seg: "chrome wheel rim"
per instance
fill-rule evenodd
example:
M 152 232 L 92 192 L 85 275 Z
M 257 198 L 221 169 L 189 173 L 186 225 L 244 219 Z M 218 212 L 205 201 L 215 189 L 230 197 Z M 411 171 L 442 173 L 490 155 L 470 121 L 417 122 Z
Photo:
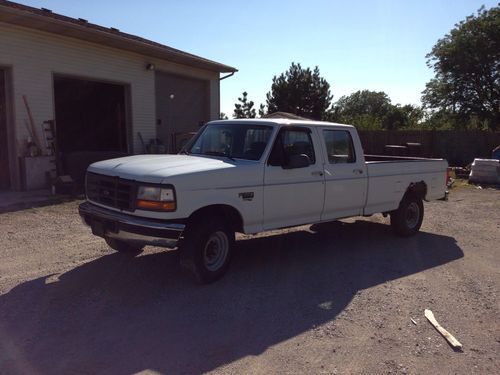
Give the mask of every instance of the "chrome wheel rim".
M 408 206 L 406 212 L 406 219 L 405 217 L 406 224 L 408 228 L 412 229 L 416 227 L 419 221 L 420 215 L 420 209 L 417 203 L 415 202 L 411 202 Z
M 229 241 L 227 235 L 222 231 L 218 231 L 211 234 L 208 240 L 205 245 L 203 252 L 204 265 L 208 270 L 213 272 L 219 270 L 224 264 L 226 260 L 229 250 Z

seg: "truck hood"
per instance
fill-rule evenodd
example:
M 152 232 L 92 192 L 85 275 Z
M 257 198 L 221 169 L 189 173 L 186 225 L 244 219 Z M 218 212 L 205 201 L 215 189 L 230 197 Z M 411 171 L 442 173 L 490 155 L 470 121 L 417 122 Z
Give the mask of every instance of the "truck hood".
M 88 171 L 101 174 L 150 183 L 161 183 L 167 178 L 175 176 L 186 175 L 200 172 L 222 170 L 234 168 L 239 161 L 224 160 L 210 157 L 199 157 L 191 155 L 137 155 L 132 156 L 107 160 L 94 163 L 89 166 Z

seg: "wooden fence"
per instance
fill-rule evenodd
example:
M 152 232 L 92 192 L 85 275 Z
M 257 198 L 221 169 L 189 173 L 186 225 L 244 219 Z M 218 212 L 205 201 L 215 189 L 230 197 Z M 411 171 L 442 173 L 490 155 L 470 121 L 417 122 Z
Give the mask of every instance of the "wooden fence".
M 359 131 L 360 136 L 363 147 L 366 154 L 383 154 L 386 145 L 404 145 L 408 142 L 415 143 L 420 143 L 422 146 L 422 157 L 428 157 L 443 158 L 448 160 L 450 166 L 464 166 L 472 162 L 474 158 L 491 158 L 492 150 L 500 145 L 500 132 L 470 131 L 420 131 L 416 130 L 394 131 L 373 131 Z

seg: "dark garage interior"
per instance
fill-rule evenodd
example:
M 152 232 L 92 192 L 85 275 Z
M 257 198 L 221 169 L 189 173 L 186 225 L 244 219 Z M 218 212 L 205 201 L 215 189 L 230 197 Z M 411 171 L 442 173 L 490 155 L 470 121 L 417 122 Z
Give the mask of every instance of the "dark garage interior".
M 11 187 L 10 180 L 8 153 L 7 117 L 6 96 L 6 83 L 5 70 L 0 69 L 0 190 L 6 190 Z
M 71 78 L 63 77 L 54 77 L 54 88 L 57 150 L 58 159 L 58 175 L 69 174 L 78 183 L 82 183 L 87 166 L 93 162 L 126 155 L 127 149 L 126 87 L 123 85 Z

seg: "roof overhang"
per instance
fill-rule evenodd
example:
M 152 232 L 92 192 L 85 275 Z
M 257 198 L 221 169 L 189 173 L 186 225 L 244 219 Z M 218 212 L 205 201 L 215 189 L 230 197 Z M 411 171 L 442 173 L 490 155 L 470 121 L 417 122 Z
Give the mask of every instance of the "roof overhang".
M 124 33 L 112 28 L 107 28 L 89 23 L 84 20 L 71 18 L 53 13 L 49 11 L 30 7 L 8 1 L 0 0 L 0 22 L 2 22 L 65 36 L 124 50 L 147 56 L 197 68 L 222 73 L 237 72 L 235 68 L 185 52 L 129 34 Z

